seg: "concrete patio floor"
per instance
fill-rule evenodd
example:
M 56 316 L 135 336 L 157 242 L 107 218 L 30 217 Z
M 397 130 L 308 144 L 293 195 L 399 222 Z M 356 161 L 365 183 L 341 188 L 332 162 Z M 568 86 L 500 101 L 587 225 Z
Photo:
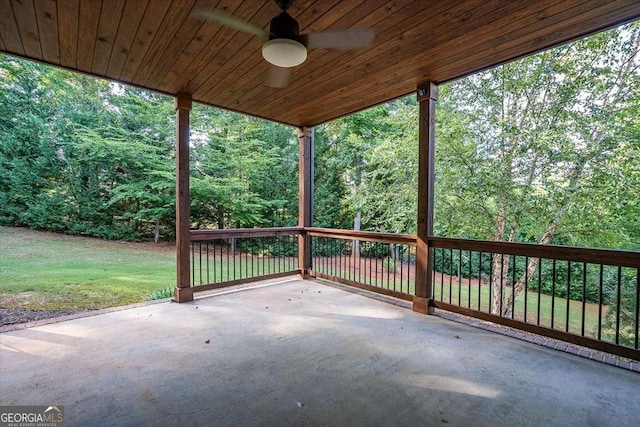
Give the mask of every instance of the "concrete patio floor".
M 637 426 L 640 422 L 640 374 L 432 316 L 424 316 L 403 308 L 315 281 L 289 280 L 234 292 L 225 292 L 182 305 L 166 302 L 0 334 L 0 405 L 64 405 L 65 425 L 208 426 L 406 426 L 429 425 L 474 426 Z

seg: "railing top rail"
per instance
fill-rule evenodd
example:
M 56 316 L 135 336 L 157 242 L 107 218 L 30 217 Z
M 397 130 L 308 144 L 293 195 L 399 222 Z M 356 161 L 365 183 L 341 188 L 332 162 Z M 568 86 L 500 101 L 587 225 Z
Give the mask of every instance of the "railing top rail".
M 218 229 L 196 230 L 191 230 L 189 235 L 191 241 L 226 239 L 233 238 L 274 237 L 288 235 L 298 235 L 303 233 L 303 227 L 273 227 L 271 228 L 257 228 L 235 229 Z
M 437 248 L 468 250 L 479 252 L 495 253 L 551 259 L 564 260 L 575 262 L 583 262 L 636 268 L 640 268 L 640 252 L 634 251 L 589 248 L 523 243 L 487 241 L 434 237 L 428 237 L 428 245 Z
M 469 250 L 478 252 L 497 253 L 530 257 L 592 263 L 635 268 L 640 268 L 640 252 L 636 251 L 545 245 L 529 243 L 502 242 L 436 237 L 428 237 L 429 246 L 448 249 Z M 415 235 L 311 227 L 274 227 L 270 228 L 225 229 L 191 230 L 190 237 L 191 241 L 237 238 L 272 237 L 287 235 L 298 235 L 306 233 L 312 236 L 371 241 L 384 243 L 416 245 L 417 239 Z
M 304 231 L 311 236 L 324 237 L 328 237 L 344 239 L 363 240 L 383 243 L 415 245 L 417 239 L 415 235 L 377 232 L 334 229 L 311 227 L 305 227 Z

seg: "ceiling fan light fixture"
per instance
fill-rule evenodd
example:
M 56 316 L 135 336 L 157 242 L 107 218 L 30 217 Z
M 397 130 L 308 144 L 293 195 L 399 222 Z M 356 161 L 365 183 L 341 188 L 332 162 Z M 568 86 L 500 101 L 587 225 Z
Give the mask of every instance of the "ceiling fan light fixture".
M 303 63 L 307 57 L 307 49 L 303 44 L 295 40 L 284 38 L 275 38 L 265 43 L 262 47 L 262 56 L 270 63 L 279 67 L 287 68 L 294 67 Z

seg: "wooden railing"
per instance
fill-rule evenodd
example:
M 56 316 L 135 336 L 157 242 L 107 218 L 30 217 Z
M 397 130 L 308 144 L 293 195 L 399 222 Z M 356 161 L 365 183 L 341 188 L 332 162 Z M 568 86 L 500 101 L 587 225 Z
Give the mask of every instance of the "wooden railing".
M 630 358 L 640 360 L 639 340 L 640 306 L 640 252 L 429 237 L 428 242 L 431 286 L 428 291 L 430 306 L 467 315 Z M 412 300 L 415 293 L 416 255 L 417 236 L 411 235 L 302 227 L 285 228 L 190 231 L 193 291 L 198 291 L 295 274 L 304 274 L 361 288 L 406 300 Z M 309 248 L 310 254 L 304 254 L 304 248 Z
M 315 228 L 305 228 L 305 233 L 311 238 L 312 262 L 310 275 L 411 301 L 415 291 L 415 256 L 416 236 L 409 235 Z
M 191 256 L 191 285 L 194 292 L 216 289 L 254 281 L 271 279 L 300 273 L 298 254 L 298 237 L 303 232 L 302 228 L 291 227 L 287 228 L 239 229 L 204 230 L 192 230 L 190 234 Z
M 437 308 L 452 311 L 588 347 L 639 360 L 640 252 L 501 242 L 479 241 L 433 237 L 428 239 L 432 267 L 432 305 Z M 517 296 L 513 302 L 514 289 Z

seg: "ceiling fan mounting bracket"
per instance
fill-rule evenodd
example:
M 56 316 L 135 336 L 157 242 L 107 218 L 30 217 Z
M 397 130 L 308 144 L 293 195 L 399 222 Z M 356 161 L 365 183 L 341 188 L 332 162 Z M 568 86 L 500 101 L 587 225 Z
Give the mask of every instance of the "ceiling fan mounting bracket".
M 270 27 L 270 33 L 269 40 L 280 38 L 284 38 L 294 40 L 300 42 L 299 30 L 299 26 L 298 22 L 285 11 L 283 11 L 271 20 Z
M 276 3 L 281 10 L 285 12 L 294 4 L 295 0 L 275 0 Z

